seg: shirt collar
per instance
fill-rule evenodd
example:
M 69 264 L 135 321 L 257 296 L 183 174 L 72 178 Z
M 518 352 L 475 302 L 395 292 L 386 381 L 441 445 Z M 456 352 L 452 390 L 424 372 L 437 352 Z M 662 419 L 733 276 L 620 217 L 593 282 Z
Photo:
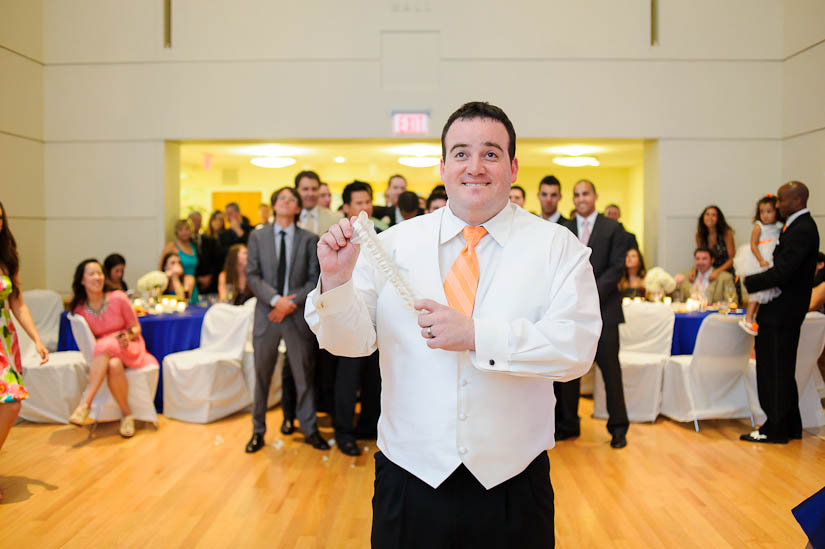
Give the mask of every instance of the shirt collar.
M 797 218 L 806 213 L 809 213 L 810 210 L 808 208 L 804 208 L 789 216 L 789 217 L 785 224 L 786 228 L 791 225 L 791 223 L 797 219 Z
M 303 209 L 302 211 L 302 215 L 308 215 L 313 217 L 317 217 L 318 213 L 319 206 L 317 204 L 316 206 L 310 209 Z
M 516 206 L 509 201 L 498 213 L 486 222 L 481 224 L 496 242 L 501 246 L 505 246 L 510 234 L 513 219 L 514 219 Z M 458 217 L 451 211 L 449 199 L 447 205 L 443 208 L 444 212 L 442 218 L 440 234 L 440 244 L 444 244 L 459 234 L 468 223 Z
M 594 210 L 588 217 L 584 218 L 580 214 L 576 214 L 577 226 L 580 230 L 584 221 L 587 221 L 591 232 L 592 232 L 594 225 L 596 219 L 598 215 L 598 211 L 594 209 Z
M 559 219 L 561 215 L 559 211 L 557 209 L 557 211 L 550 215 L 546 220 L 554 223 L 558 222 Z
M 295 223 L 292 223 L 288 226 L 284 228 L 276 222 L 273 225 L 275 236 L 278 237 L 281 230 L 283 230 L 286 232 L 286 236 L 290 238 L 292 237 L 295 231 Z

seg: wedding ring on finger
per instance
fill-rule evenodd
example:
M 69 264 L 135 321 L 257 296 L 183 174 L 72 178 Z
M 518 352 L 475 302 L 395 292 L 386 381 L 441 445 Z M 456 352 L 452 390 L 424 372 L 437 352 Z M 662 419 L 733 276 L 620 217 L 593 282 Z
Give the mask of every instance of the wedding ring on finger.
M 432 338 L 434 337 L 432 333 L 431 326 L 428 326 L 426 330 L 427 336 L 428 338 Z

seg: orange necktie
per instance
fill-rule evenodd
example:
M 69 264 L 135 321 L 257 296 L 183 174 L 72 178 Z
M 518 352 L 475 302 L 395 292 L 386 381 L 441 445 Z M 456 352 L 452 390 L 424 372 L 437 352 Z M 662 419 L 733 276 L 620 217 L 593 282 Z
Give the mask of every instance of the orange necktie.
M 444 288 L 448 303 L 451 307 L 468 316 L 472 315 L 479 278 L 479 269 L 478 260 L 474 248 L 487 232 L 485 228 L 480 226 L 476 227 L 467 225 L 462 231 L 465 239 L 466 245 L 453 264 L 444 282 Z

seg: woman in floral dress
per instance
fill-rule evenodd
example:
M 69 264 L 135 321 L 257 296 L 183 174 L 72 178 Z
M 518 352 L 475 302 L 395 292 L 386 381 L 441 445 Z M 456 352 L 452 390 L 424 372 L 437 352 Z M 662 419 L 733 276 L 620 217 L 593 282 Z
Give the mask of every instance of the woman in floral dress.
M 11 321 L 12 312 L 20 325 L 32 339 L 41 358 L 41 364 L 48 360 L 48 351 L 42 343 L 29 310 L 25 304 L 20 290 L 19 273 L 19 261 L 15 240 L 7 224 L 5 208 L 0 201 L 0 449 L 16 419 L 21 407 L 20 402 L 28 397 L 22 378 L 22 364 L 17 336 L 14 325 Z M 0 500 L 4 497 L 0 488 Z

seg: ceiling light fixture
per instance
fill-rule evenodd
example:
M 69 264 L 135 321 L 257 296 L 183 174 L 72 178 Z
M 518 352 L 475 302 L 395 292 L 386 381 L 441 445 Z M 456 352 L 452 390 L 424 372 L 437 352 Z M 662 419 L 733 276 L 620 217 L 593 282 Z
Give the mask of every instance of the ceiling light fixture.
M 596 157 L 588 156 L 564 156 L 553 158 L 553 162 L 556 164 L 568 167 L 600 166 L 600 163 Z
M 344 163 L 346 162 L 346 158 L 342 156 L 338 156 L 333 159 L 333 161 L 336 163 Z
M 440 156 L 442 151 L 440 145 L 430 144 L 413 144 L 409 145 L 405 145 L 392 147 L 384 149 L 391 154 L 402 156 L 412 156 L 416 157 L 435 156 Z
M 293 165 L 296 163 L 296 159 L 287 157 L 257 157 L 251 159 L 250 163 L 256 166 L 266 168 L 281 168 Z
M 244 155 L 256 157 L 286 157 L 297 156 L 311 152 L 309 149 L 298 147 L 275 144 L 262 144 L 260 145 L 251 145 L 231 148 L 229 152 L 233 154 Z
M 603 147 L 588 145 L 565 145 L 561 146 L 556 146 L 545 149 L 546 152 L 554 155 L 571 156 L 593 155 L 604 151 Z
M 414 156 L 416 157 L 402 157 L 398 158 L 398 162 L 404 166 L 420 168 L 432 167 L 440 164 L 440 157 Z

